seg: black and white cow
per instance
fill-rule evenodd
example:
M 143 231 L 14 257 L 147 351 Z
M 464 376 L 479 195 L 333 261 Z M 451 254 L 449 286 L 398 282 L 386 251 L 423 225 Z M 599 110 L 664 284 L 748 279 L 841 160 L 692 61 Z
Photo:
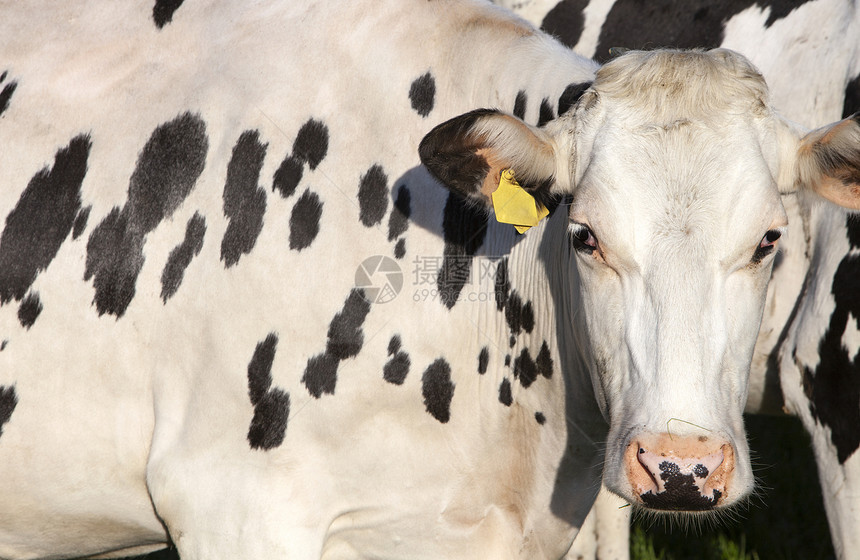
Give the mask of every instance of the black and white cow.
M 154 9 L 108 3 L 49 5 L 35 18 L 33 5 L 5 5 L 1 16 L 9 32 L 0 48 L 0 205 L 4 217 L 0 253 L 0 557 L 18 558 L 125 554 L 158 548 L 171 538 L 184 558 L 559 558 L 567 552 L 603 481 L 634 504 L 656 510 L 707 512 L 742 502 L 753 483 L 741 416 L 753 351 L 778 238 L 788 225 L 780 194 L 802 191 L 857 207 L 860 127 L 852 118 L 806 135 L 773 112 L 764 80 L 744 58 L 729 51 L 629 53 L 600 68 L 505 12 L 476 1 L 285 2 L 244 5 L 157 3 Z M 496 217 L 533 227 L 523 235 L 490 217 L 493 203 Z
M 860 547 L 860 455 L 856 454 L 860 439 L 860 336 L 856 335 L 860 313 L 849 294 L 860 291 L 860 276 L 848 273 L 857 251 L 854 220 L 834 206 L 822 206 L 801 197 L 784 201 L 797 233 L 786 238 L 770 288 L 763 323 L 753 360 L 747 411 L 778 413 L 784 408 L 800 417 L 812 437 L 834 545 L 840 558 Z M 773 102 L 783 115 L 806 126 L 817 126 L 860 110 L 860 8 L 850 0 L 691 2 L 671 0 L 645 3 L 634 0 L 496 0 L 499 4 L 508 5 L 582 54 L 606 60 L 611 47 L 652 48 L 663 46 L 712 48 L 721 46 L 745 53 L 763 73 L 770 87 Z

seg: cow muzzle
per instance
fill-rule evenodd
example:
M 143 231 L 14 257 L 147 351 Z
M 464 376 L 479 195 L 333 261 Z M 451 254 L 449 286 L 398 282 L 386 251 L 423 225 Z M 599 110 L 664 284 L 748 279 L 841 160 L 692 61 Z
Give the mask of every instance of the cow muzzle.
M 681 436 L 664 433 L 660 434 L 641 434 L 633 438 L 628 445 L 624 455 L 624 462 L 628 479 L 635 499 L 642 505 L 650 509 L 676 511 L 708 511 L 732 501 L 729 497 L 729 488 L 735 468 L 735 453 L 732 445 L 724 439 L 710 436 Z

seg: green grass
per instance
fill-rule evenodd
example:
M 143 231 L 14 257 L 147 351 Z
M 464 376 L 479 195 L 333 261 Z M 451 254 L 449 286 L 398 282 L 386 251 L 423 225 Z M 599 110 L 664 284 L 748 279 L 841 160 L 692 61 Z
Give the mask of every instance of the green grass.
M 718 532 L 713 534 L 695 537 L 703 539 L 696 545 L 670 543 L 667 547 L 666 543 L 655 544 L 655 540 L 642 526 L 637 524 L 632 528 L 630 553 L 633 560 L 677 560 L 689 558 L 699 560 L 764 560 L 768 556 L 762 557 L 756 550 L 749 550 L 746 541 L 746 535 L 742 534 L 738 537 L 734 538 Z

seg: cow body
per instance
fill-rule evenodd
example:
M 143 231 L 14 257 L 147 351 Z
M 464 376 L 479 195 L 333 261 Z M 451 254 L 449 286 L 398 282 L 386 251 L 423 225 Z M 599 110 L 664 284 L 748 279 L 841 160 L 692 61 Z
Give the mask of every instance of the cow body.
M 0 202 L 6 219 L 0 243 L 0 496 L 0 557 L 118 554 L 160 547 L 170 537 L 184 558 L 294 557 L 559 558 L 568 550 L 604 478 L 612 490 L 644 508 L 707 511 L 737 503 L 751 490 L 752 480 L 740 414 L 776 239 L 786 224 L 779 192 L 843 185 L 819 160 L 821 150 L 844 152 L 857 144 L 855 121 L 845 121 L 806 139 L 771 113 L 763 81 L 742 58 L 729 52 L 632 54 L 594 74 L 596 66 L 506 13 L 479 2 L 392 2 L 368 7 L 324 2 L 260 4 L 253 10 L 196 5 L 149 10 L 88 5 L 61 7 L 37 34 L 27 26 L 31 11 L 7 7 L 4 21 L 19 32 L 1 51 L 6 70 L 0 133 Z M 565 194 L 574 198 L 522 236 L 478 207 L 492 198 L 503 167 L 513 171 L 527 193 L 553 208 Z M 674 79 L 671 104 L 660 79 L 689 71 L 702 73 L 693 85 Z M 727 133 L 740 148 L 732 154 L 718 148 Z M 728 233 L 720 228 L 727 215 L 738 225 Z M 692 318 L 707 317 L 707 337 Z
M 485 244 L 481 226 L 464 231 L 458 222 L 469 209 L 431 181 L 418 164 L 416 146 L 430 124 L 478 106 L 512 106 L 520 89 L 555 100 L 569 83 L 590 80 L 595 67 L 510 17 L 468 2 L 446 16 L 446 5 L 374 5 L 375 20 L 360 7 L 283 3 L 253 10 L 185 6 L 160 30 L 145 9 L 74 6 L 53 12 L 51 30 L 28 31 L 29 10 L 6 9 L 3 20 L 22 33 L 5 43 L 2 60 L 17 85 L 3 118 L 2 208 L 25 219 L 3 231 L 4 258 L 21 263 L 52 235 L 57 254 L 5 280 L 0 378 L 8 417 L 2 427 L 0 556 L 11 558 L 95 554 L 166 542 L 165 525 L 184 558 L 404 556 L 447 557 L 557 557 L 567 549 L 596 492 L 603 421 L 587 400 L 568 416 L 583 430 L 568 435 L 564 387 L 551 300 L 534 300 L 541 285 L 517 287 L 542 271 L 538 264 L 498 273 L 535 313 L 532 325 L 513 331 L 496 305 L 496 270 L 503 254 L 513 263 L 537 250 L 537 238 L 518 239 L 510 227 L 491 223 Z M 398 263 L 407 287 L 390 303 L 370 304 L 356 286 L 355 273 L 364 260 L 377 254 Z M 456 307 L 443 306 L 438 264 L 448 250 L 452 267 L 465 266 L 477 249 L 489 256 Z M 532 366 L 544 344 L 549 365 L 528 392 L 511 375 L 524 352 Z M 63 207 L 31 212 L 25 198 L 48 206 L 59 189 L 70 190 Z M 543 72 L 536 72 L 522 43 L 547 55 Z M 502 379 L 510 379 L 511 406 L 498 402 Z M 49 231 L 58 214 L 73 226 Z M 500 348 L 482 334 L 504 333 Z M 528 63 L 528 80 L 510 80 Z M 579 395 L 592 393 L 586 379 Z M 536 120 L 537 102 L 526 113 Z

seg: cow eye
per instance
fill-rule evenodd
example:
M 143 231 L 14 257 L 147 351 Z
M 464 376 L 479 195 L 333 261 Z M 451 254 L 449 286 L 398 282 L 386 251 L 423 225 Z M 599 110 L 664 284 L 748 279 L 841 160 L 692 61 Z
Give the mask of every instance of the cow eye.
M 591 253 L 597 249 L 598 243 L 596 238 L 588 226 L 579 223 L 571 222 L 569 226 L 570 238 L 573 245 L 576 250 L 584 252 Z
M 780 238 L 782 233 L 778 230 L 769 230 L 762 239 L 760 243 L 759 248 L 773 247 Z
M 764 257 L 773 252 L 782 234 L 780 230 L 769 230 L 764 236 L 760 242 L 754 253 L 752 260 L 755 263 L 760 262 Z

